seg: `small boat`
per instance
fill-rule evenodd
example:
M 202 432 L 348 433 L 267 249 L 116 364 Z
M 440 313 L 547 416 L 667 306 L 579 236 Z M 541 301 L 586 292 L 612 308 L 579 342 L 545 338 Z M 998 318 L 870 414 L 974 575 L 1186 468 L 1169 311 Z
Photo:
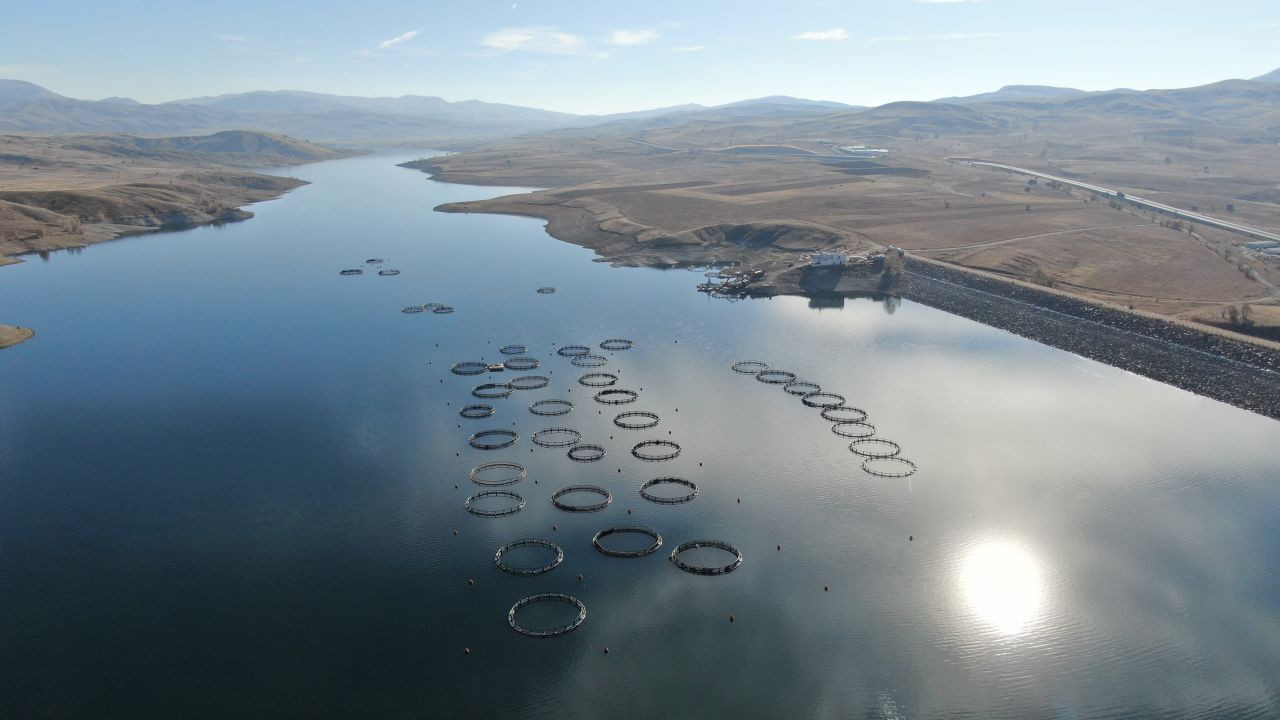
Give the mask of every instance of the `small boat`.
M 505 367 L 503 363 L 495 363 L 487 366 L 487 372 L 501 372 L 505 370 Z

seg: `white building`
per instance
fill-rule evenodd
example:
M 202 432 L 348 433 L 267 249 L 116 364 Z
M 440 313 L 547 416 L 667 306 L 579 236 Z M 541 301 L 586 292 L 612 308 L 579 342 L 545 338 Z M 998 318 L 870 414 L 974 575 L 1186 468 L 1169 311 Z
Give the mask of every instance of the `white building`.
M 820 253 L 813 253 L 810 257 L 811 265 L 820 267 L 829 266 L 841 266 L 846 263 L 847 257 L 846 253 L 832 252 L 822 252 Z

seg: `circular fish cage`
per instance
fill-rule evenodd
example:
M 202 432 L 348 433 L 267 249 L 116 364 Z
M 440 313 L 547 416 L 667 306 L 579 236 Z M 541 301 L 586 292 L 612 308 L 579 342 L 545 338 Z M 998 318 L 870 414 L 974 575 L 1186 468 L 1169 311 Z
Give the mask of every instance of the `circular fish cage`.
M 548 386 L 551 380 L 545 376 L 532 375 L 513 377 L 506 383 L 517 390 L 526 390 L 537 389 Z
M 596 533 L 592 539 L 593 546 L 601 553 L 612 557 L 630 558 L 647 556 L 658 550 L 664 542 L 661 536 L 655 529 L 639 526 L 621 526 L 607 528 Z M 652 539 L 652 543 L 646 547 L 636 550 L 616 550 L 608 548 L 600 541 L 604 538 L 624 534 L 638 534 L 646 536 Z
M 533 576 L 548 572 L 556 568 L 564 560 L 564 552 L 559 546 L 548 540 L 537 538 L 526 538 L 503 545 L 497 551 L 494 559 L 498 568 L 507 573 L 519 576 Z M 553 558 L 546 564 L 535 567 L 520 567 L 511 565 L 505 562 L 504 557 L 512 551 L 528 547 L 539 547 L 551 550 L 554 554 Z
M 692 501 L 699 494 L 699 489 L 694 482 L 679 477 L 660 477 L 645 482 L 640 489 L 641 496 L 648 501 L 660 504 L 680 504 Z M 658 495 L 648 492 L 652 488 L 662 485 L 678 485 L 689 489 L 689 493 L 679 496 L 668 496 Z
M 578 444 L 581 439 L 581 433 L 575 429 L 556 427 L 540 429 L 532 434 L 531 439 L 539 447 L 568 447 Z
M 621 351 L 631 349 L 635 346 L 635 342 L 629 339 L 623 338 L 610 338 L 603 341 L 599 344 L 599 348 L 609 351 Z
M 352 269 L 345 269 L 340 271 L 340 275 L 345 276 L 363 275 L 363 269 L 357 268 Z
M 482 374 L 488 371 L 488 364 L 476 361 L 466 361 L 455 363 L 450 370 L 455 374 L 460 375 L 477 375 Z
M 472 469 L 469 474 L 469 480 L 476 484 L 484 486 L 502 486 L 516 484 L 527 477 L 527 471 L 524 466 L 517 463 L 506 461 L 499 461 L 481 464 Z
M 521 344 L 512 344 L 503 346 L 499 350 L 500 353 L 506 355 L 520 355 L 528 352 L 528 347 Z
M 876 432 L 875 426 L 864 421 L 840 421 L 832 425 L 831 429 L 834 434 L 842 437 L 858 439 L 869 438 L 873 436 Z
M 513 605 L 508 614 L 508 622 L 511 627 L 522 635 L 539 638 L 545 638 L 563 635 L 573 631 L 582 625 L 586 617 L 586 607 L 581 601 L 567 594 L 554 592 L 548 592 L 524 598 Z M 566 603 L 576 608 L 578 613 L 575 619 L 568 623 L 557 627 L 542 629 L 525 627 L 519 623 L 517 617 L 520 610 L 530 605 L 541 602 L 559 602 Z
M 826 409 L 843 406 L 846 400 L 843 396 L 834 393 L 824 392 L 813 392 L 805 395 L 801 398 L 804 405 L 810 407 Z
M 794 380 L 782 386 L 785 392 L 792 395 L 802 396 L 820 392 L 822 387 L 819 384 L 802 380 Z
M 681 452 L 681 447 L 673 441 L 661 440 L 649 440 L 636 444 L 631 450 L 631 455 L 643 461 L 653 462 L 670 460 L 679 456 Z M 657 450 L 661 448 L 666 451 Z
M 506 383 L 486 383 L 477 386 L 471 390 L 471 394 L 475 397 L 483 399 L 496 399 L 509 397 L 515 388 Z
M 590 354 L 591 350 L 590 347 L 578 345 L 569 345 L 561 347 L 557 350 L 557 354 L 566 357 L 576 357 Z
M 452 306 L 444 305 L 438 305 L 431 310 L 435 314 L 449 314 L 454 312 L 454 308 Z
M 862 422 L 866 420 L 868 416 L 866 412 L 860 408 L 844 405 L 833 407 L 824 407 L 821 412 L 821 417 L 826 420 L 837 423 L 850 422 Z
M 720 575 L 729 573 L 739 567 L 743 560 L 742 553 L 733 546 L 726 542 L 715 540 L 696 540 L 682 543 L 673 549 L 669 558 L 672 563 L 682 570 L 695 574 L 704 575 Z M 681 554 L 690 550 L 696 550 L 704 547 L 720 549 L 735 556 L 731 562 L 721 566 L 708 566 L 692 565 L 681 560 Z
M 606 452 L 604 447 L 596 444 L 582 443 L 574 446 L 567 452 L 567 456 L 571 461 L 583 463 L 599 461 L 605 457 Z
M 574 366 L 583 367 L 599 367 L 608 363 L 608 358 L 601 356 L 588 354 L 573 357 L 571 362 Z
M 378 276 L 396 276 L 402 273 L 397 269 L 386 269 L 378 272 Z
M 580 385 L 591 387 L 605 387 L 613 385 L 617 383 L 619 379 L 617 375 L 605 372 L 584 373 L 578 380 Z
M 481 404 L 474 404 L 463 407 L 459 413 L 459 416 L 470 419 L 481 419 L 492 415 L 496 412 L 492 406 Z
M 401 309 L 401 312 L 407 314 L 417 314 L 425 312 L 425 308 L 422 306 L 418 306 L 413 305 L 409 306 L 406 306 Z
M 918 467 L 911 461 L 904 458 L 893 456 L 891 457 L 870 457 L 863 460 L 861 466 L 864 471 L 875 476 L 885 478 L 903 478 L 914 474 Z
M 557 416 L 569 413 L 574 407 L 572 403 L 566 400 L 556 399 L 546 399 L 534 402 L 529 407 L 530 412 L 536 415 L 545 416 Z
M 540 361 L 529 357 L 513 357 L 503 361 L 503 365 L 507 370 L 522 371 L 534 370 L 540 366 Z
M 638 400 L 638 394 L 634 391 L 623 389 L 608 389 L 597 392 L 593 397 L 598 403 L 613 405 L 627 404 Z
M 552 495 L 551 500 L 555 507 L 566 512 L 593 512 L 603 510 L 611 504 L 613 496 L 606 490 L 598 486 L 590 485 L 576 485 L 563 488 Z M 604 499 L 596 503 L 585 505 L 578 505 L 562 502 L 561 497 L 574 492 L 585 492 L 597 495 Z
M 862 457 L 872 459 L 883 459 L 895 457 L 899 454 L 901 449 L 897 442 L 881 438 L 868 438 L 855 439 L 849 446 L 850 451 Z
M 381 258 L 370 258 L 365 261 L 368 264 L 381 264 L 385 262 L 385 259 Z
M 539 294 L 553 294 L 556 292 L 556 288 L 548 286 L 544 287 L 537 288 L 536 292 Z
M 785 385 L 795 380 L 797 376 L 793 373 L 780 370 L 767 369 L 756 373 L 755 377 L 759 381 L 768 384 Z
M 619 427 L 625 429 L 638 430 L 651 428 L 659 424 L 659 416 L 655 413 L 647 411 L 632 411 L 618 414 L 614 419 L 614 424 Z
M 471 435 L 468 440 L 468 444 L 474 448 L 484 450 L 494 450 L 509 447 L 518 441 L 519 435 L 514 431 L 503 429 L 496 429 L 482 431 Z
M 758 361 L 740 361 L 733 364 L 730 368 L 735 372 L 745 374 L 756 375 L 761 372 L 766 371 L 770 368 L 766 363 Z
M 490 490 L 477 493 L 467 498 L 464 505 L 465 509 L 472 514 L 483 517 L 502 517 L 512 515 L 519 512 L 526 505 L 523 497 L 516 493 L 504 490 Z M 504 497 L 514 500 L 516 504 L 496 509 L 486 509 L 478 507 L 477 503 L 482 500 L 496 497 Z

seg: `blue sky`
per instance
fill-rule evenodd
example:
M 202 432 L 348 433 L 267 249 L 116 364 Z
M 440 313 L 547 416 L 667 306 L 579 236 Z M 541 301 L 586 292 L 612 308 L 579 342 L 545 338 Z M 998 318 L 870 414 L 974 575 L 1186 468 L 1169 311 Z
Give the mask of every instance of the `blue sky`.
M 129 0 L 95 3 L 43 0 L 6 13 L 0 41 L 0 77 L 30 80 L 67 95 L 93 99 L 120 94 L 148 102 L 257 89 L 294 89 L 361 95 L 435 94 L 450 100 L 479 99 L 576 112 L 613 112 L 692 102 L 713 104 L 762 95 L 783 94 L 864 104 L 981 92 L 1016 83 L 1064 85 L 1087 89 L 1179 87 L 1260 74 L 1280 66 L 1280 2 L 1259 0 L 1105 2 L 1098 0 L 792 0 L 785 2 L 706 0 L 615 2 L 607 0 L 472 0 L 448 2 L 254 2 L 227 0 L 206 4 Z

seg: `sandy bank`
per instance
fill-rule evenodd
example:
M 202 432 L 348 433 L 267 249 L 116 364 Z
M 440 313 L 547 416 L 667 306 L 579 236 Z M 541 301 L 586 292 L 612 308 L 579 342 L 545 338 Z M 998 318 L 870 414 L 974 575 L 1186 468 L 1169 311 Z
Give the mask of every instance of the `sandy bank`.
M 36 334 L 33 329 L 0 324 L 0 349 L 8 348 L 17 345 L 30 339 Z

